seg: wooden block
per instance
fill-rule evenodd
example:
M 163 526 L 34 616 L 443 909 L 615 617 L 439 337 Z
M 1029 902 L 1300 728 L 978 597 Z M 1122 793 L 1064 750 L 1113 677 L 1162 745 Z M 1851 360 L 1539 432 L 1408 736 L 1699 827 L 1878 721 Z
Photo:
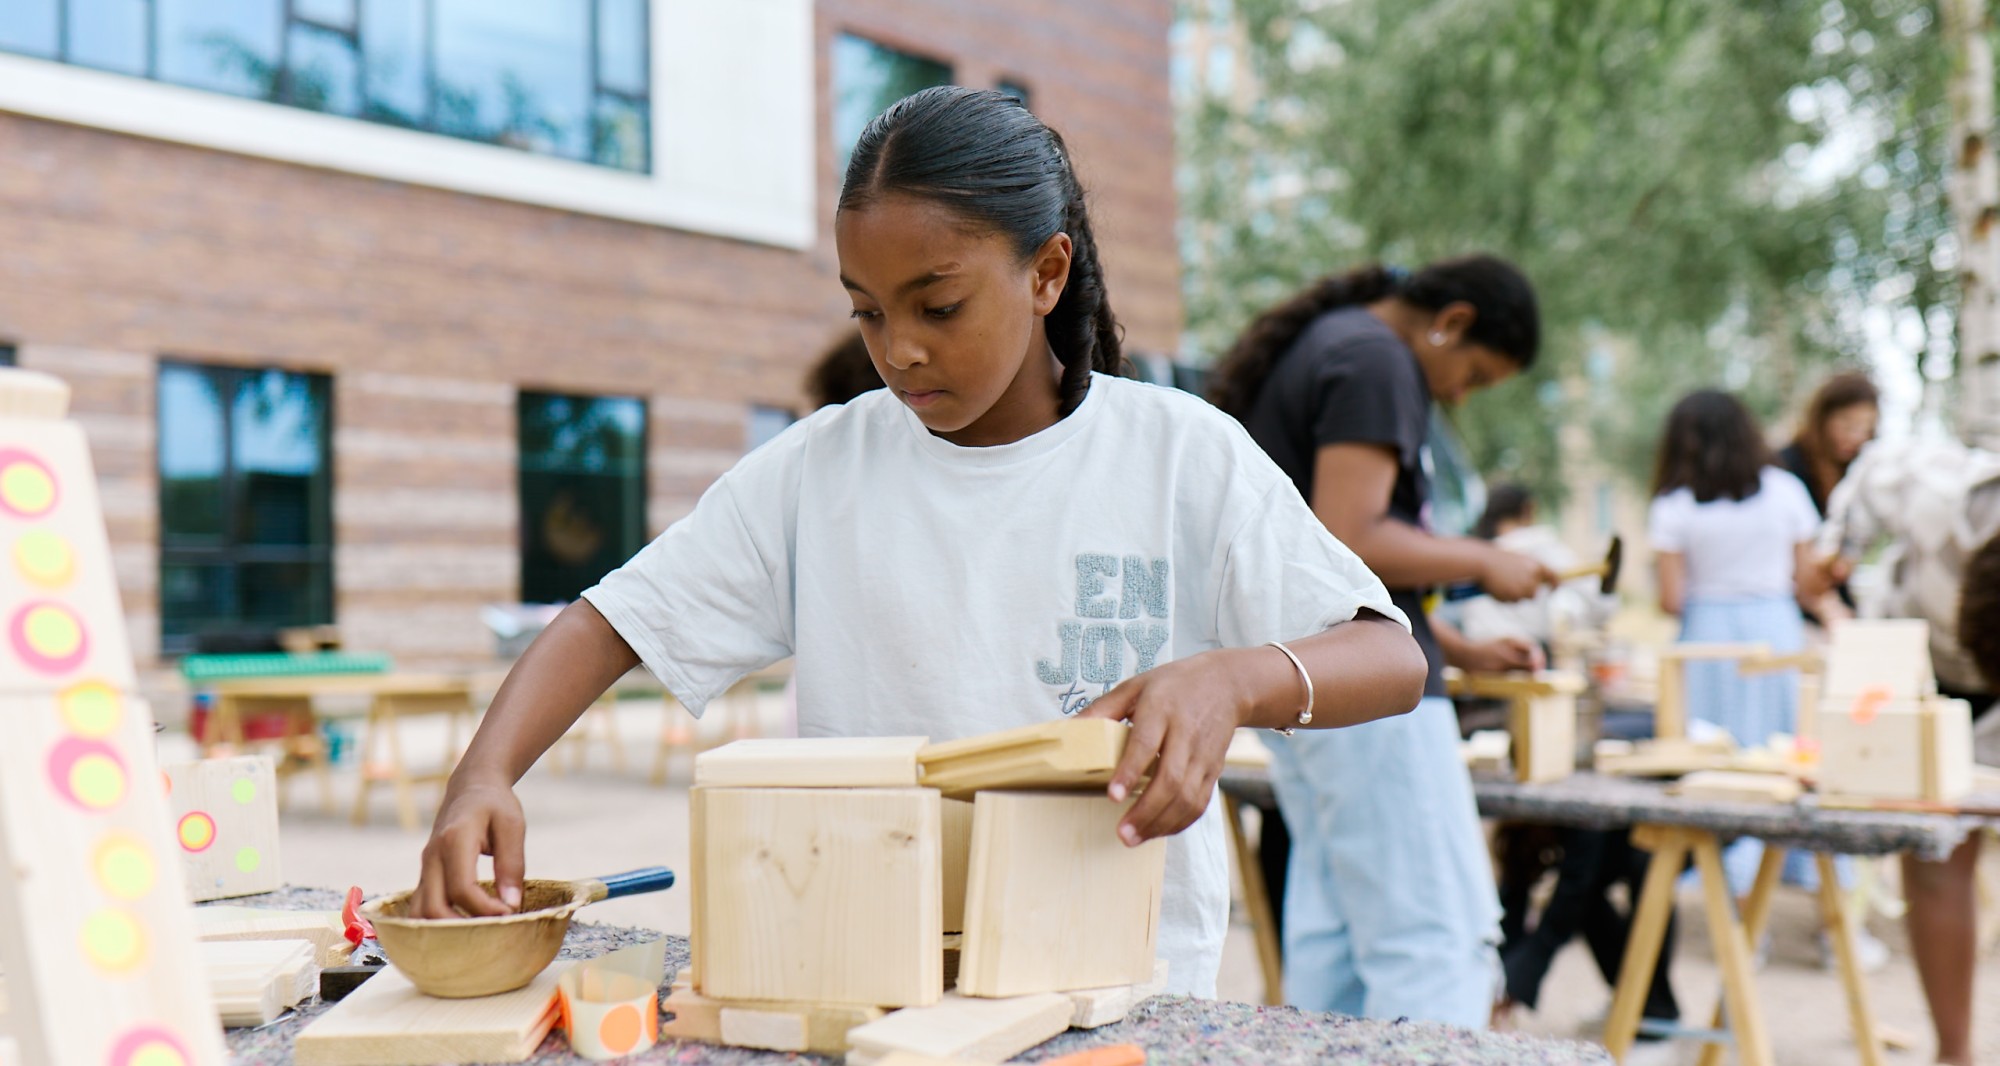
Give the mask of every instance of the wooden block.
M 68 389 L 48 374 L 0 368 L 0 630 L 0 722 L 6 723 L 0 745 L 0 969 L 9 976 L 9 996 L 4 1028 L 17 1059 L 31 1066 L 98 1066 L 125 1058 L 171 1057 L 190 1066 L 219 1066 L 228 1060 L 209 986 L 194 950 L 193 924 L 181 885 L 150 710 L 137 695 L 136 674 L 94 470 L 82 426 L 66 417 Z
M 719 1020 L 721 1043 L 738 1047 L 838 1056 L 849 1049 L 848 1035 L 851 1030 L 884 1017 L 886 1012 L 880 1008 L 830 1004 L 744 1004 L 722 1006 Z
M 1129 849 L 1116 836 L 1116 824 L 1126 807 L 1095 793 L 988 791 L 977 796 L 958 992 L 966 996 L 1001 997 L 1146 982 L 1153 972 L 1166 850 L 1164 838 Z
M 1572 671 L 1550 670 L 1537 672 L 1489 673 L 1469 673 L 1453 668 L 1446 668 L 1446 684 L 1452 695 L 1496 699 L 1530 698 L 1555 695 L 1579 695 L 1587 688 L 1581 674 Z
M 322 968 L 347 964 L 354 946 L 345 939 L 339 913 L 332 911 L 293 911 L 221 905 L 194 908 L 195 937 L 200 941 L 307 940 L 315 945 L 317 962 Z
M 1704 770 L 1691 773 L 1669 787 L 1668 793 L 1690 799 L 1730 802 L 1785 804 L 1795 802 L 1804 790 L 1797 780 L 1789 775 L 1722 770 Z
M 853 1054 L 849 1055 L 846 1061 L 855 1066 L 987 1066 L 982 1062 L 958 1058 L 949 1058 L 898 1051 L 877 1057 L 873 1056 L 858 1058 Z
M 181 869 L 189 900 L 197 902 L 269 892 L 283 886 L 278 846 L 278 816 L 275 765 L 268 755 L 201 760 L 167 765 L 169 813 L 175 822 Z
M 723 1005 L 721 1001 L 711 999 L 689 988 L 675 987 L 661 1006 L 664 1011 L 671 1013 L 673 1017 L 661 1023 L 660 1037 L 720 1044 L 721 1040 L 720 1016 Z
M 1083 1029 L 1097 1028 L 1122 1020 L 1134 1006 L 1159 993 L 1165 988 L 1168 976 L 1168 963 L 1163 959 L 1155 963 L 1153 976 L 1143 984 L 1066 992 L 1075 1008 L 1070 1024 L 1072 1028 Z
M 1566 691 L 1540 695 L 1512 697 L 1509 713 L 1509 728 L 1516 780 L 1525 783 L 1543 783 L 1564 779 L 1574 772 L 1576 757 L 1576 699 Z
M 1784 769 L 1783 761 L 1767 753 L 1738 751 L 1726 738 L 1713 742 L 1698 743 L 1682 738 L 1642 740 L 1636 744 L 1619 741 L 1600 741 L 1595 749 L 1594 766 L 1597 773 L 1618 776 L 1651 777 L 1677 777 L 1703 770 L 1775 771 Z
M 270 1023 L 292 1006 L 316 994 L 320 969 L 314 944 L 304 940 L 207 941 L 196 945 L 224 1027 L 258 1026 Z
M 1920 702 L 1898 702 L 1871 708 L 1865 716 L 1834 708 L 1822 709 L 1819 719 L 1820 741 L 1819 785 L 1824 792 L 1840 796 L 1946 802 L 1972 791 L 1971 725 L 1969 708 L 1961 701 L 1931 699 Z
M 712 998 L 890 1006 L 934 1004 L 942 993 L 941 812 L 939 795 L 931 789 L 838 789 L 698 788 L 692 848 L 699 889 L 691 922 L 699 992 Z
M 1834 628 L 1828 648 L 1822 698 L 1828 708 L 1846 712 L 1856 698 L 1875 690 L 1884 690 L 1888 701 L 1918 701 L 1935 692 L 1935 680 L 1929 652 L 1929 623 L 1916 619 L 1850 620 Z
M 942 875 L 941 900 L 942 928 L 947 933 L 963 932 L 964 908 L 974 810 L 972 802 L 955 799 L 943 799 L 941 806 L 942 839 L 941 844 Z
M 1107 786 L 1120 758 L 1129 729 L 1123 723 L 1100 719 L 1062 719 L 925 747 L 918 754 L 925 786 L 940 789 L 948 796 L 962 798 L 982 789 L 1087 789 Z
M 527 987 L 499 995 L 472 999 L 440 999 L 421 994 L 392 964 L 306 1026 L 296 1039 L 294 1051 L 296 1066 L 442 1066 L 470 1062 L 521 1062 L 530 1057 L 557 1022 L 557 983 L 565 965 L 560 963 L 543 970 Z
M 920 782 L 916 753 L 928 743 L 927 737 L 830 737 L 822 738 L 779 738 L 738 740 L 698 755 L 695 759 L 694 785 L 700 787 L 915 787 Z
M 934 1005 L 896 1011 L 883 1018 L 852 1030 L 847 1036 L 853 1048 L 848 1061 L 877 1061 L 896 1052 L 987 1062 L 1000 1062 L 1067 1030 L 1075 1007 L 1067 996 L 1053 992 L 1005 999 L 976 999 L 950 994 Z

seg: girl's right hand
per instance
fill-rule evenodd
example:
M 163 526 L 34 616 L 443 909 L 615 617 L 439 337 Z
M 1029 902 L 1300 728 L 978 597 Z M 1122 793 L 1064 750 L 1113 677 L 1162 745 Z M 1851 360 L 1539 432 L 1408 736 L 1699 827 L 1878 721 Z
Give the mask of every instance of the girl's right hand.
M 1532 598 L 1540 589 L 1557 583 L 1557 576 L 1549 567 L 1529 556 L 1501 549 L 1495 549 L 1488 554 L 1480 576 L 1480 586 L 1495 599 L 1504 602 L 1513 602 Z
M 498 916 L 516 913 L 521 903 L 525 864 L 524 857 L 525 819 L 518 799 L 504 779 L 453 776 L 422 854 L 422 869 L 418 885 L 411 898 L 410 913 L 417 918 L 450 918 L 464 916 Z M 480 855 L 492 856 L 497 896 L 479 884 L 478 868 Z

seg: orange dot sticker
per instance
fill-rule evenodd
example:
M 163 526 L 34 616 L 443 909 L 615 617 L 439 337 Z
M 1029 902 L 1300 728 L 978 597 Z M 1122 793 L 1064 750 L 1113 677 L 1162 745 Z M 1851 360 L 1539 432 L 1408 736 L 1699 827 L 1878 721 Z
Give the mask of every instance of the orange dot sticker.
M 184 816 L 177 825 L 177 837 L 183 849 L 191 853 L 197 853 L 205 850 L 213 844 L 216 838 L 216 825 L 211 816 L 204 812 L 194 811 Z
M 103 812 L 117 806 L 126 794 L 128 777 L 125 763 L 114 748 L 100 740 L 68 736 L 53 746 L 47 761 L 49 779 L 57 795 L 76 807 L 91 813 Z
M 42 601 L 28 604 L 16 612 L 8 628 L 13 650 L 30 668 L 45 674 L 60 674 L 69 672 L 81 665 L 88 652 L 88 638 L 81 619 L 68 607 L 54 602 Z
M 185 1043 L 176 1033 L 157 1025 L 149 1025 L 128 1031 L 115 1043 L 107 1066 L 189 1066 L 193 1061 Z
M 1894 693 L 1886 686 L 1872 686 L 1865 689 L 1854 699 L 1849 711 L 1849 716 L 1855 724 L 1864 726 L 1874 721 L 1884 707 L 1891 702 Z
M 148 947 L 144 929 L 132 914 L 121 909 L 104 908 L 86 918 L 80 937 L 84 957 L 94 966 L 107 974 L 122 975 L 139 968 L 146 960 Z
M 59 588 L 69 583 L 75 574 L 75 557 L 68 541 L 48 531 L 37 530 L 26 533 L 15 543 L 13 557 L 18 570 L 30 583 L 47 588 Z
M 122 722 L 122 703 L 116 690 L 102 681 L 88 680 L 67 688 L 57 695 L 58 707 L 65 724 L 72 733 L 82 737 L 102 739 L 114 734 Z
M 37 519 L 52 511 L 59 499 L 58 482 L 50 468 L 37 457 L 19 449 L 0 449 L 0 510 L 19 518 Z
M 157 867 L 150 849 L 138 838 L 128 833 L 118 833 L 109 836 L 99 844 L 93 856 L 93 870 L 101 887 L 113 897 L 124 900 L 136 900 L 150 892 L 157 882 Z
M 606 1012 L 599 1023 L 598 1032 L 599 1040 L 607 1051 L 619 1055 L 627 1054 L 637 1047 L 643 1034 L 643 1025 L 639 1010 L 631 1003 L 618 1005 Z

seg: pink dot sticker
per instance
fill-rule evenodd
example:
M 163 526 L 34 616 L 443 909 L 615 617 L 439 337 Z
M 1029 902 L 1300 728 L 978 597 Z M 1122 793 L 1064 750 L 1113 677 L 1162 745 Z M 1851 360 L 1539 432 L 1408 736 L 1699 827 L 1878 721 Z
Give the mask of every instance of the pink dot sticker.
M 91 813 L 106 811 L 118 805 L 127 793 L 127 769 L 116 749 L 102 741 L 69 736 L 58 742 L 51 750 L 46 766 L 51 786 L 58 796 L 75 807 Z
M 129 1030 L 114 1045 L 106 1066 L 190 1066 L 193 1060 L 186 1044 L 176 1033 L 161 1026 L 149 1025 Z
M 36 456 L 19 449 L 0 449 L 0 510 L 17 518 L 38 519 L 52 511 L 59 500 L 59 484 L 51 468 Z
M 27 666 L 43 674 L 56 675 L 67 673 L 82 665 L 89 651 L 88 635 L 80 618 L 69 607 L 51 601 L 40 601 L 27 604 L 15 612 L 9 627 L 10 642 L 15 653 Z

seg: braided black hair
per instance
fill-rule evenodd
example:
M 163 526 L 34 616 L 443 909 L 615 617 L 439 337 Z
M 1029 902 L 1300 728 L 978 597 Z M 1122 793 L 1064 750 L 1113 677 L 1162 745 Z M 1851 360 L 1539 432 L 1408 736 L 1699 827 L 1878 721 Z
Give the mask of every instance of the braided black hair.
M 1465 333 L 1468 340 L 1490 347 L 1525 371 L 1533 365 L 1540 344 L 1539 315 L 1532 286 L 1517 267 L 1492 255 L 1473 255 L 1431 263 L 1413 273 L 1401 268 L 1374 264 L 1322 278 L 1254 318 L 1216 367 L 1209 397 L 1220 408 L 1240 419 L 1245 419 L 1278 361 L 1318 317 L 1337 309 L 1370 304 L 1391 296 L 1427 310 L 1440 311 L 1458 301 L 1471 305 L 1477 314 Z
M 1049 343 L 1063 368 L 1060 390 L 1062 414 L 1071 413 L 1087 394 L 1092 370 L 1118 374 L 1124 369 L 1121 330 L 1111 310 L 1084 190 L 1076 177 L 1063 139 L 1014 99 L 993 91 L 943 85 L 921 91 L 895 103 L 865 127 L 849 160 L 837 210 L 855 209 L 889 194 L 910 195 L 946 205 L 955 212 L 1008 237 L 1024 261 L 1057 233 L 1068 234 L 1072 247 L 1069 275 L 1061 296 L 1044 321 Z

